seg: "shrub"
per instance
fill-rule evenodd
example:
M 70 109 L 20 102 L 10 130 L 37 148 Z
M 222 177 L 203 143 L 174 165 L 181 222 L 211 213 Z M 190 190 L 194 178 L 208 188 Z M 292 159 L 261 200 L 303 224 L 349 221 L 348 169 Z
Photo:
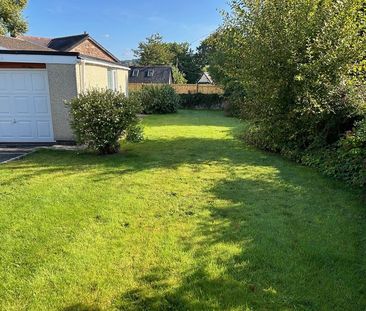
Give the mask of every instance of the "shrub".
M 357 186 L 366 187 L 366 118 L 363 121 L 357 122 L 353 131 L 350 131 L 335 144 L 329 147 L 319 150 L 309 152 L 302 157 L 301 162 L 307 165 L 319 168 L 325 174 L 341 179 L 345 180 L 349 183 Z
M 68 103 L 72 119 L 71 124 L 77 140 L 80 144 L 84 144 L 89 148 L 96 151 L 101 154 L 110 154 L 119 151 L 119 140 L 121 136 L 128 128 L 137 123 L 137 113 L 139 110 L 138 102 L 133 98 L 126 98 L 123 94 L 109 90 L 100 90 L 94 89 L 81 94 L 76 98 L 72 100 Z
M 300 0 L 296 1 L 264 1 L 235 0 L 231 1 L 232 14 L 228 14 L 224 24 L 215 35 L 214 64 L 213 68 L 224 78 L 226 88 L 236 84 L 246 91 L 244 109 L 245 117 L 257 124 L 263 133 L 262 138 L 266 139 L 267 132 L 271 132 L 273 143 L 285 151 L 289 149 L 299 149 L 303 150 L 317 146 L 322 147 L 336 142 L 344 132 L 351 129 L 353 123 L 359 116 L 358 108 L 363 99 L 359 95 L 359 88 L 352 84 L 349 74 L 354 64 L 363 59 L 366 36 L 360 34 L 360 27 L 356 22 L 363 0 L 319 1 Z
M 243 109 L 245 105 L 245 101 L 246 93 L 243 87 L 237 82 L 239 81 L 225 81 L 225 94 L 226 100 L 224 109 L 227 116 L 236 117 L 242 117 L 243 115 Z
M 219 94 L 213 94 L 193 93 L 189 93 L 187 94 L 180 94 L 180 104 L 182 108 L 189 109 L 222 109 L 224 104 L 224 100 L 225 100 L 224 96 Z
M 278 152 L 279 151 L 278 146 L 274 143 L 272 138 L 272 134 L 269 128 L 269 127 L 262 128 L 260 124 L 250 124 L 250 125 L 246 130 L 243 136 L 243 139 L 248 143 L 266 151 Z
M 139 100 L 141 104 L 144 113 L 149 114 L 160 114 L 173 113 L 177 112 L 179 106 L 180 98 L 179 96 L 171 86 L 167 85 L 158 86 L 145 86 L 139 91 L 135 93 Z
M 271 151 L 275 150 L 280 151 L 282 155 L 295 161 L 318 169 L 326 175 L 341 179 L 352 185 L 362 187 L 366 187 L 366 118 L 361 121 L 356 122 L 353 130 L 348 132 L 339 140 L 335 143 L 324 147 L 305 150 L 288 148 L 290 149 L 281 148 L 273 143 L 272 134 L 267 128 L 263 130 L 255 126 L 251 126 L 244 135 L 244 139 L 251 144 L 258 146 L 262 149 Z
M 328 174 L 345 179 L 352 183 L 361 184 L 359 174 L 363 174 L 360 148 L 345 148 L 355 137 L 359 137 L 360 125 L 353 129 L 354 123 L 364 118 L 366 97 L 364 75 L 365 46 L 366 42 L 365 29 L 365 9 L 364 0 L 320 1 L 299 0 L 295 1 L 265 1 L 231 0 L 232 13 L 226 15 L 224 23 L 211 38 L 212 50 L 210 70 L 227 89 L 233 86 L 237 86 L 245 90 L 245 101 L 240 102 L 242 117 L 250 120 L 253 127 L 245 136 L 248 141 L 263 149 L 280 153 L 294 160 L 318 167 Z
M 143 128 L 140 121 L 135 124 L 132 124 L 126 131 L 126 140 L 129 142 L 137 143 L 143 141 L 144 139 Z
M 231 117 L 235 117 L 240 118 L 242 115 L 242 108 L 244 104 L 244 99 L 243 99 L 231 97 L 227 98 L 224 104 L 224 111 L 226 116 Z

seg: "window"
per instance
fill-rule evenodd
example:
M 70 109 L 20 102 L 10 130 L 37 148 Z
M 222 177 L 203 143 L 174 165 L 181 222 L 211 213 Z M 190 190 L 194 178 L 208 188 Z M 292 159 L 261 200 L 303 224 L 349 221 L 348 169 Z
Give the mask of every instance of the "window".
M 117 81 L 117 74 L 116 70 L 110 69 L 108 69 L 108 88 L 111 90 L 116 91 L 118 90 Z
M 132 77 L 138 77 L 139 73 L 139 69 L 134 69 L 132 73 Z
M 153 69 L 149 69 L 147 72 L 147 77 L 153 77 L 154 74 L 154 70 Z

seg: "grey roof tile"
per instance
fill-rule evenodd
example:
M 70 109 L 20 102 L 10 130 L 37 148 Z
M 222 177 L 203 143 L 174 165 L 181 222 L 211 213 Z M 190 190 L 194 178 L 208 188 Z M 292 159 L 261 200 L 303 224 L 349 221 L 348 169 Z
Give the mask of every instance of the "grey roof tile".
M 173 82 L 172 79 L 172 68 L 169 66 L 156 66 L 150 65 L 152 66 L 131 66 L 130 69 L 131 69 L 129 73 L 129 83 L 143 83 L 147 84 L 149 83 L 164 84 L 168 84 Z M 148 77 L 148 70 L 154 70 L 154 73 L 152 77 Z M 133 76 L 133 73 L 135 69 L 139 70 L 138 76 Z
M 10 50 L 14 50 L 35 51 L 54 51 L 53 49 L 40 45 L 27 41 L 17 38 L 2 36 L 0 36 L 0 49 Z

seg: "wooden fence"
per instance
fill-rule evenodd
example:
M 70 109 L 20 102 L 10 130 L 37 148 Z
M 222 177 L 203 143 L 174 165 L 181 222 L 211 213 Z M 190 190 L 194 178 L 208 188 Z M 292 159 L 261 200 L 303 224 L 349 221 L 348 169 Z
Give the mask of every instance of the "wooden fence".
M 214 85 L 202 84 L 171 84 L 171 85 L 175 90 L 178 94 L 186 94 L 190 93 L 194 94 L 196 93 L 211 94 L 222 94 L 224 93 L 223 89 L 218 86 Z M 145 84 L 133 83 L 129 83 L 129 92 L 137 91 L 144 87 L 145 86 L 149 86 L 153 85 L 157 86 L 161 86 L 163 84 Z

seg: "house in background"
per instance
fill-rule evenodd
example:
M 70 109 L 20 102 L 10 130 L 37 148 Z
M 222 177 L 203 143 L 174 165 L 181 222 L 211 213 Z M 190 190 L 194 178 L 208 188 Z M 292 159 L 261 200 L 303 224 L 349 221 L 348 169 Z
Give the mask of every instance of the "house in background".
M 208 72 L 204 72 L 200 78 L 197 82 L 197 84 L 209 84 L 213 85 L 214 84 L 213 80 Z
M 174 82 L 172 68 L 169 66 L 131 66 L 129 76 L 129 83 L 148 84 L 171 84 Z
M 15 142 L 30 143 L 38 143 L 68 141 L 74 140 L 69 121 L 69 112 L 64 102 L 75 97 L 80 93 L 92 88 L 107 88 L 120 91 L 128 94 L 128 76 L 129 68 L 121 65 L 119 59 L 87 34 L 56 38 L 48 38 L 24 36 L 15 38 L 0 36 L 0 143 L 11 143 Z

